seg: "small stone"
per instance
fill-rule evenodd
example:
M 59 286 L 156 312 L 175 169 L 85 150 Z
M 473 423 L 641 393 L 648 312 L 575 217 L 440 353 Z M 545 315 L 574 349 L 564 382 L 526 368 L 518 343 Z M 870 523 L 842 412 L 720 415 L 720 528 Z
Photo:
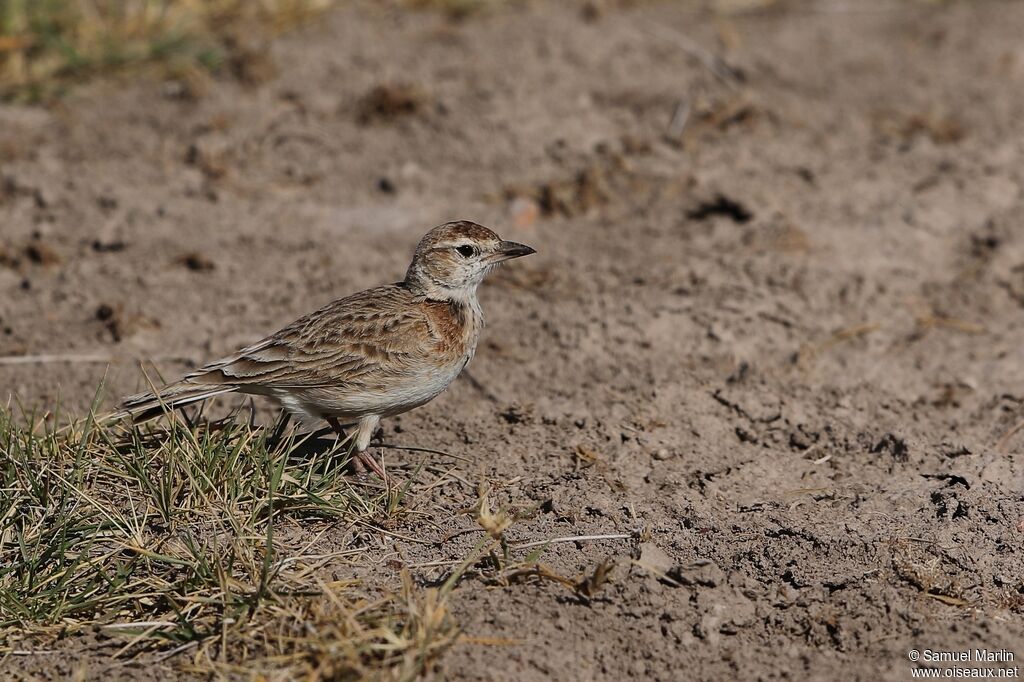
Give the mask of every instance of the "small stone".
M 663 550 L 652 543 L 641 543 L 639 562 L 645 567 L 661 575 L 664 575 L 671 571 L 675 563 L 671 557 Z
M 24 250 L 24 254 L 29 261 L 34 264 L 44 266 L 48 266 L 57 264 L 61 262 L 60 256 L 51 248 L 42 242 L 35 241 L 28 244 Z
M 672 454 L 669 449 L 665 448 L 660 448 L 652 453 L 652 458 L 658 461 L 662 461 L 666 460 L 670 458 Z
M 789 584 L 783 583 L 779 585 L 776 593 L 781 601 L 788 604 L 795 602 L 799 596 L 799 592 Z
M 117 239 L 108 240 L 96 239 L 92 242 L 91 246 L 94 251 L 98 253 L 110 253 L 123 251 L 126 247 L 126 243 L 124 241 Z
M 533 226 L 540 214 L 540 208 L 536 201 L 526 197 L 516 197 L 509 202 L 508 210 L 512 217 L 516 227 L 520 229 L 527 229 Z
M 400 118 L 409 116 L 423 112 L 430 98 L 415 85 L 404 83 L 397 83 L 376 86 L 366 93 L 358 103 L 356 114 L 357 121 L 363 125 L 384 122 L 392 122 Z
M 185 158 L 187 164 L 197 167 L 207 178 L 214 179 L 220 178 L 228 173 L 228 144 L 222 137 L 211 135 L 195 140 L 188 148 Z
M 671 578 L 685 585 L 697 585 L 707 587 L 715 587 L 725 581 L 725 574 L 715 563 L 707 560 L 700 560 L 688 566 L 676 568 L 669 574 Z
M 112 306 L 104 303 L 99 306 L 96 310 L 95 315 L 98 320 L 103 321 L 111 320 L 114 316 L 114 310 Z
M 97 197 L 97 204 L 101 209 L 109 211 L 116 209 L 119 204 L 118 199 L 114 196 L 110 194 L 102 194 Z
M 195 252 L 191 252 L 180 255 L 175 262 L 181 265 L 192 271 L 199 272 L 208 272 L 214 270 L 216 265 L 213 261 L 201 253 Z
M 50 187 L 37 187 L 32 190 L 32 195 L 37 208 L 44 209 L 51 207 L 56 203 L 56 195 Z

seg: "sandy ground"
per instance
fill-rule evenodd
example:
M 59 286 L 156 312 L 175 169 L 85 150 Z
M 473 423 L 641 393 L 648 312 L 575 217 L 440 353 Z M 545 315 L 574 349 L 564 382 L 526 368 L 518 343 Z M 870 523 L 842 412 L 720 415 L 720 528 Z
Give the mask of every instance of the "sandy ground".
M 458 679 L 910 678 L 909 649 L 1005 648 L 1024 658 L 1024 432 L 999 441 L 1024 415 L 1024 200 L 1024 4 L 1007 2 L 782 4 L 772 9 L 714 16 L 677 3 L 530 3 L 452 21 L 438 13 L 398 13 L 372 5 L 343 8 L 269 46 L 276 75 L 255 87 L 224 81 L 201 93 L 148 79 L 94 83 L 49 110 L 0 106 L 0 355 L 74 354 L 77 361 L 0 365 L 0 398 L 12 394 L 29 408 L 83 410 L 89 402 L 109 360 L 107 404 L 142 385 L 139 360 L 152 360 L 167 377 L 250 342 L 337 296 L 401 277 L 418 236 L 444 219 L 472 218 L 540 253 L 504 269 L 481 292 L 489 326 L 470 372 L 434 403 L 384 424 L 386 438 L 468 457 L 461 476 L 494 480 L 496 504 L 537 511 L 507 531 L 513 542 L 592 534 L 643 533 L 643 539 L 558 543 L 542 555 L 552 570 L 577 578 L 612 560 L 611 581 L 587 603 L 551 581 L 492 586 L 470 576 L 454 594 L 455 615 L 477 643 L 459 644 L 440 661 L 437 676 Z M 454 482 L 416 497 L 401 533 L 435 541 L 475 523 L 462 513 L 476 490 Z M 396 584 L 401 566 L 459 560 L 480 537 L 466 532 L 442 543 L 389 542 L 357 574 L 381 584 Z M 419 582 L 437 580 L 447 567 L 416 568 Z M 695 44 L 725 60 L 710 65 L 693 56 Z M 74 668 L 69 658 L 40 666 L 43 673 Z M 670 122 L 688 108 L 685 131 Z

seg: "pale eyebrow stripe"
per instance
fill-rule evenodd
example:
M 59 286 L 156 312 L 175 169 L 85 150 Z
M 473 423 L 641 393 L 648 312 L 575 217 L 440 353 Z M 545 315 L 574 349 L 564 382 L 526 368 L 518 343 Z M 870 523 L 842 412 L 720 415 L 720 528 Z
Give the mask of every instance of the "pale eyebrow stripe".
M 443 246 L 439 246 L 431 247 L 427 252 L 442 251 L 455 248 L 463 246 L 471 246 L 478 247 L 478 244 L 471 241 L 465 241 L 467 242 L 455 243 Z

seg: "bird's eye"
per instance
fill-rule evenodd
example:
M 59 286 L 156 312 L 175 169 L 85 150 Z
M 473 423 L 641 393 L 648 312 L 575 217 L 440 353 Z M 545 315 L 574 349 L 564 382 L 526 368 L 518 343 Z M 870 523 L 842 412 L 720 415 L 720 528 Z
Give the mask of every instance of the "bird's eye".
M 463 245 L 456 248 L 457 251 L 462 257 L 467 258 L 473 256 L 476 252 L 475 246 L 467 245 Z

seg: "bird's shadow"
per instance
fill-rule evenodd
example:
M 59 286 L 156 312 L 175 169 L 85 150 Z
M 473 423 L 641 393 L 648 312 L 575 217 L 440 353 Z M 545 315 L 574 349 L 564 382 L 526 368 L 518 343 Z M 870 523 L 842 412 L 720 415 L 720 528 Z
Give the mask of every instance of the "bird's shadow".
M 339 435 L 331 428 L 323 428 L 310 431 L 299 431 L 289 428 L 290 418 L 285 412 L 280 417 L 267 438 L 266 445 L 268 451 L 273 452 L 283 449 L 287 451 L 287 464 L 306 468 L 311 466 L 314 473 L 327 473 L 339 467 L 346 471 L 351 470 L 352 458 L 351 442 L 346 435 Z
M 120 452 L 127 455 L 135 446 L 156 447 L 174 438 L 176 429 L 182 426 L 195 434 L 221 432 L 241 427 L 255 433 L 260 433 L 265 440 L 262 447 L 269 453 L 276 455 L 285 454 L 287 467 L 299 467 L 323 474 L 351 470 L 352 455 L 350 446 L 351 440 L 328 427 L 305 431 L 292 428 L 289 416 L 283 413 L 273 425 L 258 425 L 253 416 L 248 419 L 239 419 L 239 410 L 234 411 L 225 417 L 217 419 L 206 419 L 202 411 L 188 412 L 183 410 L 177 414 L 182 420 L 177 423 L 144 426 L 131 425 L 131 430 L 112 444 Z
M 352 454 L 347 445 L 340 445 L 341 440 L 331 429 L 296 435 L 293 439 L 286 438 L 279 442 L 268 441 L 268 450 L 273 451 L 283 448 L 287 449 L 287 465 L 304 468 L 311 467 L 314 473 L 326 473 L 337 468 L 347 471 L 351 469 Z
M 241 429 L 257 434 L 263 441 L 262 448 L 275 459 L 283 454 L 287 468 L 301 469 L 310 473 L 328 476 L 339 474 L 355 474 L 361 482 L 366 474 L 354 466 L 352 431 L 355 425 L 342 425 L 340 435 L 329 427 L 307 430 L 297 423 L 292 429 L 293 422 L 287 413 L 283 413 L 273 424 L 258 424 L 255 418 L 255 408 L 245 417 L 241 406 L 222 418 L 207 419 L 202 409 L 194 411 L 180 410 L 173 417 L 168 410 L 168 421 L 156 426 L 134 424 L 111 444 L 122 454 L 130 454 L 137 446 L 156 447 L 175 437 L 181 427 L 196 435 Z M 371 444 L 381 449 L 423 453 L 467 461 L 471 460 L 436 449 L 383 442 L 383 431 L 379 430 L 374 434 Z M 402 470 L 407 466 L 400 463 L 391 466 Z M 423 465 L 410 464 L 415 470 Z

